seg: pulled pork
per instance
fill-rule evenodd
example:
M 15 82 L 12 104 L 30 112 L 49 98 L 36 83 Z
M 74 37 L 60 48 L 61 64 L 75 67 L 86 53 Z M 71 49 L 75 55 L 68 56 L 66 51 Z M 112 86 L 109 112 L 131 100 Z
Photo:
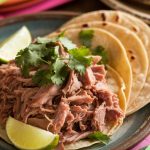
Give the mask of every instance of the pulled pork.
M 81 139 L 85 138 L 94 131 L 105 131 L 109 128 L 109 124 L 115 124 L 123 114 L 119 106 L 119 101 L 116 95 L 109 90 L 107 86 L 105 78 L 106 72 L 104 66 L 96 64 L 101 58 L 95 57 L 92 65 L 86 68 L 86 71 L 84 75 L 80 75 L 74 71 L 70 71 L 70 74 L 67 83 L 63 86 L 50 85 L 39 87 L 33 84 L 31 78 L 26 79 L 22 77 L 20 69 L 13 63 L 8 64 L 0 66 L 0 123 L 4 128 L 7 119 L 9 115 L 23 122 L 49 131 L 60 135 L 60 144 L 75 142 Z

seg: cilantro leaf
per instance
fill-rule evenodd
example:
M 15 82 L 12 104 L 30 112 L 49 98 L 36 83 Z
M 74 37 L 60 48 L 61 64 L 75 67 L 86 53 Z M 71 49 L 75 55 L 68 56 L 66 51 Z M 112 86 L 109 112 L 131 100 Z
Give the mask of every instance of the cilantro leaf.
M 65 64 L 64 61 L 58 58 L 57 58 L 55 62 L 53 64 L 53 69 L 55 73 L 59 73 L 62 68 Z
M 45 44 L 30 44 L 28 47 L 18 52 L 16 57 L 15 60 L 17 65 L 21 68 L 22 72 L 22 74 L 26 77 L 30 76 L 29 75 L 29 68 L 32 67 L 37 67 L 40 63 L 41 62 L 46 62 L 44 61 L 43 61 L 42 56 L 43 58 L 46 54 L 47 56 L 47 49 Z
M 59 37 L 57 38 L 64 37 L 65 31 L 65 30 L 61 32 L 58 36 Z
M 53 71 L 54 73 L 51 78 L 52 82 L 55 84 L 59 85 L 63 84 L 63 83 L 65 80 L 68 74 L 67 68 L 63 60 L 57 58 L 55 62 L 54 61 L 52 68 L 53 66 Z
M 28 48 L 28 50 L 35 53 L 40 57 L 45 57 L 43 56 L 47 55 L 47 49 L 46 44 L 30 44 Z
M 55 43 L 56 41 L 60 41 L 67 50 L 69 50 L 75 48 L 76 48 L 76 46 L 73 42 L 68 39 L 69 38 L 64 37 L 64 32 L 61 33 L 61 34 L 54 38 L 48 39 L 50 38 L 43 37 L 45 38 L 41 37 L 38 37 L 36 41 L 36 42 L 40 44 L 49 43 Z
M 104 144 L 106 144 L 110 141 L 110 137 L 107 135 L 102 133 L 102 132 L 97 131 L 95 132 L 94 132 L 87 137 L 90 139 L 98 140 Z
M 94 31 L 92 30 L 83 30 L 79 33 L 79 37 L 81 44 L 89 48 L 91 47 L 92 39 L 94 35 Z
M 81 74 L 81 75 L 84 74 L 86 69 L 85 66 L 78 61 L 72 58 L 73 59 L 70 59 L 68 63 L 68 67 L 72 70 L 75 70 Z
M 92 54 L 94 55 L 98 55 L 102 57 L 101 63 L 105 65 L 108 64 L 108 60 L 109 60 L 108 58 L 108 54 L 104 47 L 100 46 L 97 46 L 96 48 L 92 50 Z
M 92 58 L 90 57 L 85 57 L 88 56 L 90 54 L 90 50 L 89 49 L 84 47 L 80 47 L 80 48 L 73 49 L 68 51 L 69 55 L 70 53 L 70 58 L 68 64 L 68 65 L 72 70 L 76 70 L 77 71 L 81 74 L 83 74 L 85 72 L 86 68 L 86 66 L 87 66 L 91 65 L 92 61 Z
M 90 55 L 90 50 L 88 48 L 84 47 L 79 47 L 81 48 L 76 48 L 69 50 L 69 54 L 70 54 L 77 58 L 77 57 L 81 57 Z
M 59 85 L 63 84 L 66 79 L 66 78 L 68 74 L 68 72 L 66 66 L 64 62 L 58 58 L 57 58 L 55 62 L 50 66 L 49 65 L 49 69 L 44 69 L 38 70 L 34 76 L 33 75 L 32 79 L 35 84 L 42 86 L 40 85 L 43 85 L 51 83 Z
M 49 54 L 44 58 L 47 60 L 55 61 L 59 56 L 59 46 L 56 46 L 54 47 L 49 50 Z
M 69 53 L 71 56 L 82 64 L 89 66 L 90 65 L 92 60 L 91 57 L 85 57 L 89 55 L 90 55 L 90 50 L 88 48 L 84 47 L 79 47 L 81 48 L 77 48 L 70 50 L 69 49 Z
M 51 39 L 43 37 L 37 37 L 36 42 L 40 44 L 43 44 L 51 42 Z
M 23 76 L 28 77 L 29 75 L 29 65 L 28 64 L 24 64 L 23 67 L 20 67 L 22 72 Z
M 64 70 L 68 69 L 64 66 L 59 73 L 56 73 L 52 76 L 51 77 L 52 83 L 58 85 L 62 85 L 66 79 L 67 75 L 68 77 L 68 72 L 64 71 Z
M 41 69 L 42 70 L 38 70 L 32 78 L 33 83 L 34 83 L 40 86 L 47 84 L 52 83 L 51 76 L 51 70 L 47 70 Z
M 62 36 L 57 39 L 62 43 L 64 47 L 68 50 L 76 48 L 76 45 L 73 43 L 71 43 L 73 42 L 68 39 L 69 38 L 63 37 Z
M 26 49 L 20 51 L 17 55 L 15 59 L 16 62 L 19 67 L 21 68 L 22 72 L 25 77 L 29 76 L 29 68 L 32 64 L 32 66 L 37 66 L 39 64 L 40 60 L 40 58 L 38 54 L 33 51 L 29 50 L 31 49 L 26 48 Z

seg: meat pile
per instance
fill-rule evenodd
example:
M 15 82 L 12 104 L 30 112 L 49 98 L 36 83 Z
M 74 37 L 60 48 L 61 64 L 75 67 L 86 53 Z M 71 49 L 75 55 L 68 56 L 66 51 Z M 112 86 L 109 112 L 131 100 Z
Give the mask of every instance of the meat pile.
M 70 73 L 67 82 L 63 86 L 51 85 L 43 86 L 39 87 L 32 83 L 32 78 L 23 78 L 20 70 L 14 63 L 6 64 L 0 66 L 0 123 L 4 128 L 7 119 L 9 115 L 23 122 L 49 131 L 60 135 L 60 143 L 70 143 L 75 142 L 81 139 L 85 138 L 94 131 L 108 132 L 110 125 L 115 124 L 123 115 L 123 113 L 119 106 L 119 101 L 117 95 L 111 92 L 108 88 L 105 77 L 106 73 L 104 66 L 97 64 L 99 60 L 98 58 L 94 57 L 94 62 L 91 66 L 87 67 L 84 75 L 80 75 L 74 71 L 70 71 Z

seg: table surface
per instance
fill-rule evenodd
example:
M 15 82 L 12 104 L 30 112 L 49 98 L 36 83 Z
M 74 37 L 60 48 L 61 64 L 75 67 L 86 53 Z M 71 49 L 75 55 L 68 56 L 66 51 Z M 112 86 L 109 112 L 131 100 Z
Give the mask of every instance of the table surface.
M 107 10 L 110 9 L 110 8 L 101 2 L 99 1 L 101 0 L 74 0 L 69 3 L 58 7 L 51 10 L 65 10 L 69 11 L 82 12 L 94 11 L 95 10 L 103 9 Z

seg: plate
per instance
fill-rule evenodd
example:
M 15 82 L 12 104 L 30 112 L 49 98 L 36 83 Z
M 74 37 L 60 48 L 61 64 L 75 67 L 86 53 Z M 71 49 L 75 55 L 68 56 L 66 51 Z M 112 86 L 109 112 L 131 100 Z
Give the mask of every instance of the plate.
M 125 11 L 142 19 L 147 23 L 150 24 L 150 5 L 142 4 L 141 3 L 141 1 L 145 2 L 145 0 L 137 0 L 140 1 L 140 3 L 136 1 L 126 0 L 99 0 L 101 1 L 110 7 L 114 9 L 119 10 Z
M 42 36 L 43 36 L 55 30 L 69 19 L 78 15 L 78 13 L 72 12 L 59 12 L 51 11 L 53 12 L 38 13 L 40 14 L 20 16 L 9 18 L 10 19 L 1 20 L 0 25 L 0 35 L 4 35 L 0 37 L 0 41 L 4 40 L 7 37 L 13 33 L 24 25 L 26 25 L 32 33 L 33 37 Z M 140 141 L 149 134 L 150 134 L 150 104 L 148 105 L 132 115 L 126 118 L 121 128 L 113 135 L 109 144 L 104 146 L 97 144 L 85 149 L 86 150 L 115 150 L 125 150 L 132 147 L 133 146 L 138 142 Z M 0 149 L 7 150 L 17 150 L 14 147 L 6 143 L 2 140 L 0 140 Z

